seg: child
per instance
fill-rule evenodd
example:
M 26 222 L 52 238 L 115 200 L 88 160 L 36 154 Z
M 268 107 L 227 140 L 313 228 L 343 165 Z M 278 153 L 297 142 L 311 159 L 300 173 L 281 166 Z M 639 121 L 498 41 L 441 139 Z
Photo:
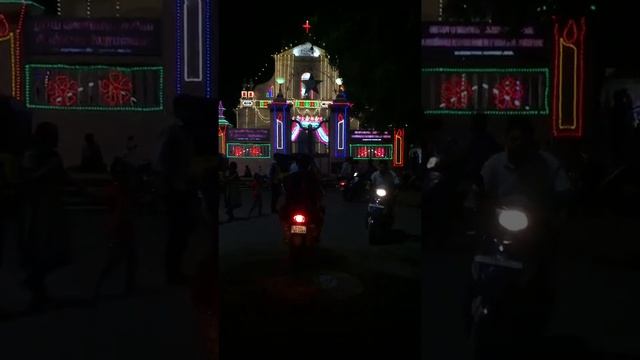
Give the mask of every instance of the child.
M 260 175 L 261 174 L 256 173 L 253 180 L 251 184 L 253 200 L 252 206 L 249 212 L 249 218 L 253 212 L 253 210 L 257 208 L 258 212 L 258 216 L 262 216 L 262 194 L 263 180 Z
M 116 266 L 123 262 L 125 263 L 125 293 L 129 294 L 133 292 L 135 283 L 135 278 L 137 267 L 137 253 L 135 243 L 135 237 L 133 219 L 133 205 L 131 187 L 131 180 L 129 174 L 129 168 L 124 160 L 119 158 L 114 161 L 111 167 L 111 172 L 113 179 L 107 190 L 107 198 L 110 211 L 110 221 L 108 234 L 110 235 L 109 252 L 107 261 L 99 277 L 95 291 L 96 299 L 104 282 L 108 276 L 112 273 Z

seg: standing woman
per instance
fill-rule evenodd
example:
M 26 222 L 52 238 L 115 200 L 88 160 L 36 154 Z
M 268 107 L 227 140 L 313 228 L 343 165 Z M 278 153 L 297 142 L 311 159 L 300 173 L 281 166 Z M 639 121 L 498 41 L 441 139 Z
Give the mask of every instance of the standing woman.
M 33 135 L 33 146 L 25 155 L 23 164 L 26 183 L 26 237 L 21 247 L 23 264 L 26 268 L 27 276 L 25 283 L 32 293 L 31 310 L 39 310 L 47 303 L 48 299 L 45 280 L 50 273 L 69 263 L 70 253 L 68 231 L 63 206 L 63 194 L 65 185 L 68 179 L 62 160 L 56 149 L 58 144 L 58 127 L 51 122 L 45 122 L 38 125 Z
M 237 163 L 231 162 L 227 171 L 225 175 L 225 190 L 226 188 L 225 199 L 226 210 L 228 217 L 229 222 L 235 220 L 234 209 L 241 207 L 242 202 L 241 202 L 240 179 L 237 169 Z

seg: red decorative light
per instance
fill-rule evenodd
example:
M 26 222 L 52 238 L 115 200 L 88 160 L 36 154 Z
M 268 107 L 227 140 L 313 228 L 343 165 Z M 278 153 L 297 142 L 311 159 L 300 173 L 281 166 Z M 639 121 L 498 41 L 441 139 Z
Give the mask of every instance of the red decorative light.
M 262 151 L 260 147 L 255 145 L 250 148 L 250 153 L 252 157 L 258 157 L 262 155 Z
M 374 151 L 374 158 L 385 158 L 385 148 L 383 147 L 376 147 Z
M 306 20 L 306 23 L 302 26 L 305 30 L 307 34 L 308 34 L 311 27 L 311 25 L 310 25 L 308 20 Z
M 18 23 L 16 30 L 15 60 L 15 67 L 17 70 L 14 75 L 15 81 L 15 92 L 14 96 L 19 100 L 22 100 L 22 53 L 23 31 L 27 7 L 27 5 L 23 3 L 21 7 L 20 12 Z
M 360 158 L 368 158 L 368 151 L 367 147 L 363 146 L 364 147 L 358 147 L 357 150 L 357 157 Z
M 131 105 L 132 99 L 131 95 L 132 91 L 132 83 L 130 78 L 119 72 L 111 72 L 106 80 L 100 80 L 100 93 L 102 102 L 110 106 L 114 106 Z
M 497 109 L 502 110 L 507 110 L 520 109 L 522 105 L 522 101 L 524 97 L 524 85 L 519 81 L 510 76 L 506 76 L 500 80 L 493 90 L 494 99 L 494 103 Z
M 465 79 L 464 73 L 462 76 L 454 75 L 449 79 L 443 82 L 441 86 L 441 108 L 450 109 L 464 109 L 468 107 L 469 101 L 473 91 L 471 84 Z
M 219 149 L 220 153 L 224 153 L 226 146 L 226 126 L 219 126 L 218 129 L 219 145 Z
M 299 223 L 304 223 L 306 220 L 305 216 L 301 214 L 297 214 L 293 216 L 293 218 L 294 222 Z
M 5 37 L 9 35 L 9 31 L 10 31 L 8 22 L 3 14 L 0 14 L 0 37 Z
M 78 102 L 78 83 L 70 78 L 66 75 L 58 75 L 54 79 L 49 81 L 47 87 L 47 93 L 49 104 L 53 106 L 75 106 Z
M 234 156 L 237 157 L 242 157 L 244 155 L 244 151 L 242 147 L 240 146 L 234 146 L 232 151 Z
M 394 134 L 393 167 L 402 167 L 404 164 L 404 139 L 405 129 L 394 129 Z
M 552 111 L 553 125 L 553 133 L 555 137 L 581 137 L 583 129 L 584 55 L 584 38 L 586 31 L 585 17 L 581 18 L 578 25 L 575 20 L 570 19 L 562 25 L 558 18 L 554 16 L 554 54 L 553 107 Z

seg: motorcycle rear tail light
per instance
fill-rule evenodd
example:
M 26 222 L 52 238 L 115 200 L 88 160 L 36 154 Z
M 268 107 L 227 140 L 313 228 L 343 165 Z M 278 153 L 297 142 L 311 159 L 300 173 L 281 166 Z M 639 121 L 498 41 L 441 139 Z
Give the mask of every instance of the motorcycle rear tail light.
M 306 217 L 305 216 L 300 214 L 297 214 L 293 216 L 293 218 L 294 222 L 299 223 L 304 223 L 306 221 Z

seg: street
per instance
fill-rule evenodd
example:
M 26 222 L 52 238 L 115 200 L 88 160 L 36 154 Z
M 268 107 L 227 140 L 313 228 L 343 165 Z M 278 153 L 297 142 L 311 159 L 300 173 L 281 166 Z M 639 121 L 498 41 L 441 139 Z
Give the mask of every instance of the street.
M 278 218 L 272 214 L 220 225 L 220 248 L 222 307 L 221 329 L 222 333 L 221 359 L 245 359 L 258 354 L 266 354 L 275 358 L 393 358 L 418 359 L 420 328 L 420 300 L 419 283 L 421 258 L 419 238 L 419 208 L 399 205 L 394 235 L 389 245 L 369 246 L 365 225 L 366 203 L 345 203 L 338 192 L 330 190 L 326 197 L 326 217 L 319 250 L 320 265 L 304 274 L 295 276 L 287 269 L 287 250 L 284 244 Z M 244 206 L 236 216 L 246 216 L 250 194 L 246 194 Z M 264 209 L 270 205 L 265 200 Z

